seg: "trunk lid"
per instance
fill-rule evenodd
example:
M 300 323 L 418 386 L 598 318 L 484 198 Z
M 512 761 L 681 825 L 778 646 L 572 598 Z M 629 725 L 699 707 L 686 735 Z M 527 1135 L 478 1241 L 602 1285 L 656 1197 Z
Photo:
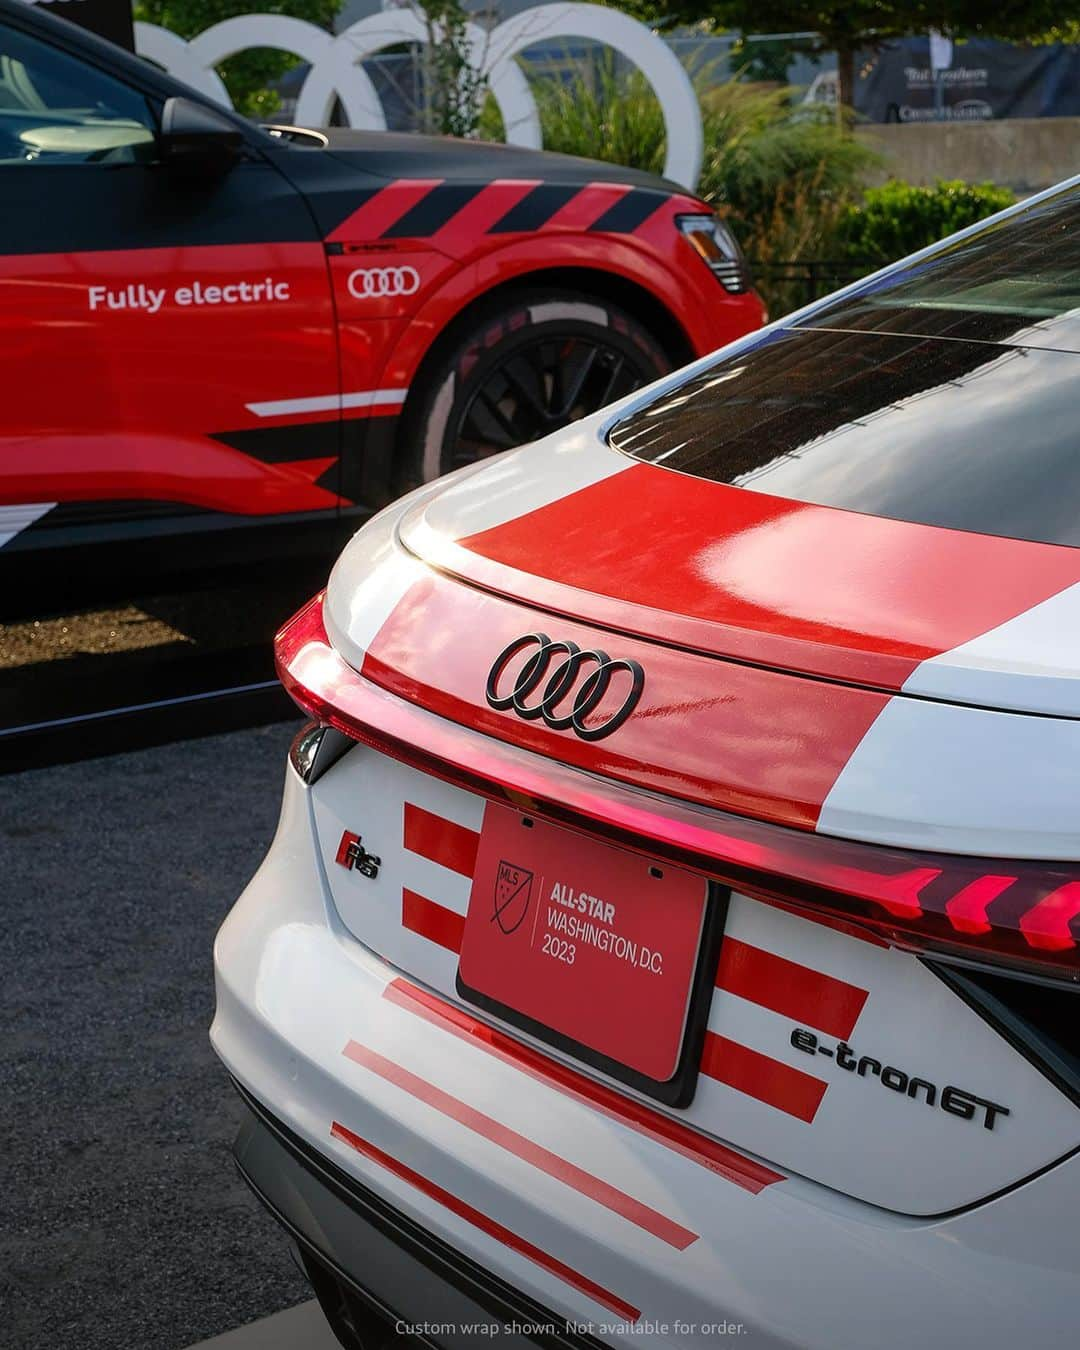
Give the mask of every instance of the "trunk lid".
M 1075 717 L 1080 710 L 1080 549 L 903 521 L 781 498 L 635 461 L 604 443 L 598 417 L 531 447 L 502 457 L 416 505 L 400 523 L 400 541 L 415 556 L 472 585 L 545 610 L 692 651 L 838 682 L 988 707 Z

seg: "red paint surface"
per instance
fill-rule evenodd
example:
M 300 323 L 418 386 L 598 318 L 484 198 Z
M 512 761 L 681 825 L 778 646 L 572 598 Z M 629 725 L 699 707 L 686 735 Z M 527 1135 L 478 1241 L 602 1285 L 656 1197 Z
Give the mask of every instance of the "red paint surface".
M 336 413 L 260 418 L 246 405 L 311 396 L 333 396 L 339 391 L 336 331 L 322 243 L 223 245 L 0 257 L 0 349 L 4 354 L 4 409 L 0 435 L 0 504 L 30 501 L 148 500 L 175 501 L 227 512 L 261 514 L 335 508 L 340 498 L 315 482 L 335 460 L 305 453 L 301 434 L 294 460 L 266 463 L 213 439 L 214 433 L 252 430 L 298 422 L 336 420 Z M 177 289 L 265 282 L 288 285 L 288 299 L 181 306 L 175 299 Z M 122 292 L 130 283 L 166 293 L 158 312 L 90 305 L 91 286 Z
M 31 500 L 62 501 L 122 500 L 127 499 L 181 502 L 209 509 L 252 515 L 278 514 L 296 510 L 334 509 L 342 499 L 315 482 L 335 461 L 321 458 L 267 464 L 224 444 L 195 434 L 178 435 L 157 426 L 139 431 L 102 432 L 63 430 L 40 437 L 20 436 L 11 444 L 0 432 L 0 505 Z
M 825 796 L 887 700 L 885 695 L 723 661 L 604 632 L 552 615 L 542 615 L 432 572 L 409 590 L 379 631 L 365 657 L 361 672 L 370 680 L 447 718 L 583 769 L 698 802 L 809 829 L 815 825 Z M 518 637 L 538 629 L 587 649 L 600 648 L 614 658 L 634 658 L 645 668 L 645 682 L 640 702 L 628 720 L 609 737 L 592 742 L 488 706 L 483 695 L 489 670 L 501 650 Z
M 364 201 L 328 238 L 349 251 L 328 258 L 323 240 L 0 256 L 0 348 L 4 355 L 4 419 L 0 434 L 0 504 L 131 499 L 179 502 L 226 513 L 260 515 L 335 509 L 341 502 L 333 487 L 314 483 L 335 461 L 304 452 L 302 440 L 294 459 L 269 463 L 218 443 L 213 434 L 310 422 L 355 422 L 400 411 L 400 405 L 257 418 L 246 405 L 409 385 L 431 345 L 461 311 L 493 288 L 519 279 L 542 285 L 545 268 L 580 267 L 634 283 L 665 307 L 695 354 L 703 353 L 761 324 L 760 303 L 755 295 L 730 296 L 694 266 L 672 217 L 695 203 L 675 194 L 634 235 L 598 236 L 586 227 L 628 188 L 615 185 L 586 185 L 557 219 L 538 231 L 492 236 L 486 228 L 528 193 L 536 180 L 494 180 L 429 240 L 378 242 L 378 237 L 442 181 L 401 179 Z M 260 281 L 269 276 L 290 286 L 290 300 L 162 308 L 159 312 L 88 307 L 88 286 L 166 289 Z M 358 266 L 415 265 L 423 283 L 414 296 L 357 298 L 348 293 L 348 277 Z M 358 454 L 362 439 L 357 432 L 342 437 L 343 454 Z M 55 370 L 64 370 L 63 398 L 56 398 Z
M 477 832 L 440 817 L 406 801 L 404 805 L 403 836 L 404 847 L 466 877 L 473 877 L 480 836 Z
M 601 1054 L 663 1083 L 678 1069 L 691 986 L 696 967 L 706 899 L 704 879 L 665 864 L 660 877 L 652 877 L 647 859 L 539 820 L 527 829 L 517 811 L 491 803 L 486 806 L 476 869 L 462 941 L 459 977 L 468 987 Z M 503 899 L 499 865 L 511 866 L 516 879 Z
M 390 183 L 362 204 L 327 236 L 327 242 L 346 243 L 374 240 L 393 225 L 444 180 L 439 179 L 417 180 L 401 178 Z
M 592 183 L 563 205 L 549 220 L 547 228 L 555 230 L 586 230 L 603 214 L 631 191 L 630 186 L 608 183 Z
M 402 899 L 402 925 L 407 929 L 455 953 L 460 951 L 464 919 L 453 911 L 410 890 L 403 888 Z
M 722 945 L 716 980 L 718 988 L 842 1040 L 850 1036 L 868 996 L 868 991 L 725 935 Z
M 657 1111 L 606 1086 L 516 1040 L 431 993 L 398 977 L 385 987 L 384 998 L 492 1056 L 550 1088 L 581 1103 L 756 1195 L 768 1185 L 784 1180 L 783 1174 L 763 1165 Z
M 490 184 L 434 234 L 431 239 L 433 246 L 457 256 L 475 249 L 479 237 L 526 196 L 541 180 L 511 180 L 497 179 Z
M 697 1241 L 698 1235 L 647 1205 L 482 1112 L 370 1048 L 350 1039 L 343 1052 L 346 1057 L 522 1160 L 680 1251 Z
M 331 1126 L 331 1136 L 392 1173 L 476 1228 L 559 1278 L 600 1305 L 629 1321 L 640 1319 L 640 1310 L 500 1223 L 338 1122 L 334 1121 Z
M 826 1090 L 825 1082 L 743 1045 L 707 1031 L 701 1067 L 704 1074 L 730 1087 L 807 1123 L 812 1123 Z
M 697 479 L 652 465 L 633 464 L 621 473 L 449 546 L 440 564 L 524 600 L 600 623 L 763 664 L 898 689 L 919 664 L 1004 622 L 1080 580 L 1080 550 L 924 526 L 796 502 Z M 439 506 L 436 501 L 428 516 L 438 531 Z M 473 490 L 488 490 L 482 477 Z
M 689 198 L 675 197 L 646 220 L 634 234 L 612 235 L 545 226 L 541 231 L 464 237 L 451 231 L 452 238 L 440 234 L 440 244 L 459 264 L 448 268 L 414 298 L 419 302 L 408 323 L 399 325 L 390 343 L 379 385 L 409 384 L 431 343 L 461 309 L 495 286 L 545 284 L 543 269 L 572 268 L 602 273 L 608 285 L 613 278 L 634 284 L 671 314 L 693 352 L 700 356 L 761 326 L 764 317 L 761 301 L 753 291 L 735 296 L 723 290 L 693 255 L 674 222 L 675 215 L 698 208 Z M 428 251 L 425 273 L 445 254 Z M 591 222 L 606 206 L 599 202 L 586 215 Z M 398 260 L 417 262 L 403 254 Z

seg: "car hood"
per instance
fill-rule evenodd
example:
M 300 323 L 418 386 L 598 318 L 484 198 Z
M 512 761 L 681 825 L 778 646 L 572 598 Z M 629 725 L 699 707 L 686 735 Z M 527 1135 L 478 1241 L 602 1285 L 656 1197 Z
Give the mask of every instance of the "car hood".
M 852 685 L 989 708 L 1075 717 L 1080 710 L 1080 549 L 984 535 L 793 501 L 636 461 L 609 446 L 605 434 L 613 419 L 611 409 L 531 446 L 500 456 L 423 497 L 399 521 L 398 539 L 411 554 L 464 581 L 547 612 L 675 647 Z
M 618 165 L 546 151 L 526 149 L 501 143 L 402 133 L 357 130 L 346 128 L 319 128 L 319 134 L 327 138 L 327 153 L 357 169 L 389 179 L 437 179 L 447 181 L 486 181 L 492 179 L 532 179 L 569 185 L 610 182 L 686 195 L 684 189 L 655 175 Z

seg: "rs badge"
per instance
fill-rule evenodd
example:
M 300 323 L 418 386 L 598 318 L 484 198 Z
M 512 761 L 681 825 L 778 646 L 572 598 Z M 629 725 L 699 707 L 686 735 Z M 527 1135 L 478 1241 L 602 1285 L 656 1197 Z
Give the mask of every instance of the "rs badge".
M 364 850 L 361 835 L 345 830 L 342 835 L 334 862 L 348 869 L 359 871 L 364 877 L 376 878 L 382 861 L 380 857 Z

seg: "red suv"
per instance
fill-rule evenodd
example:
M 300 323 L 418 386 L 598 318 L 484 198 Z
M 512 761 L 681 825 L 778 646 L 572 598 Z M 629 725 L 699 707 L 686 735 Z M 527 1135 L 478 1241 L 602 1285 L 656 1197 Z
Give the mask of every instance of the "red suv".
M 0 436 L 0 545 L 5 559 L 32 549 L 35 570 L 58 546 L 118 544 L 128 565 L 138 549 L 158 562 L 167 541 L 206 560 L 269 552 L 273 524 L 326 529 L 327 519 L 366 513 L 411 484 L 545 433 L 760 325 L 764 313 L 735 242 L 705 204 L 672 184 L 623 168 L 492 144 L 336 129 L 261 128 L 215 105 L 145 62 L 16 0 L 0 0 L 0 357 L 5 376 Z

